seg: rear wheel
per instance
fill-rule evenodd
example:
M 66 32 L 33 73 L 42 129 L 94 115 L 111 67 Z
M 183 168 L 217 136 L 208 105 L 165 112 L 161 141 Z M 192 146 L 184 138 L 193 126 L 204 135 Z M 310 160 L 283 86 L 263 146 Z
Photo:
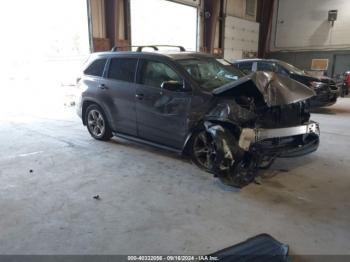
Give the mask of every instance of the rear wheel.
M 106 117 L 102 109 L 98 106 L 94 104 L 88 107 L 85 115 L 86 119 L 87 128 L 92 137 L 98 140 L 104 141 L 108 141 L 113 136 Z

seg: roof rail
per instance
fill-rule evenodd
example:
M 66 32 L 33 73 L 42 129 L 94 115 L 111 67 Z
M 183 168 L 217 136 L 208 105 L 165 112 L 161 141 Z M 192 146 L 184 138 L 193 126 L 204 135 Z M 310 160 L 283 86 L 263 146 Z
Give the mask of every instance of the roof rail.
M 174 47 L 179 48 L 180 52 L 184 52 L 186 51 L 184 47 L 183 46 L 169 45 L 147 45 L 143 46 L 115 46 L 110 50 L 113 52 L 118 51 L 122 51 L 121 49 L 136 47 L 137 47 L 136 52 L 143 52 L 141 51 L 145 48 L 153 48 L 155 52 L 156 51 L 159 51 L 158 47 Z
M 159 47 L 173 47 L 180 48 L 178 49 L 182 52 L 185 52 L 186 50 L 183 46 L 177 45 L 154 45 L 152 46 Z
M 149 45 L 145 46 L 138 46 L 138 47 L 136 51 L 137 52 L 142 52 L 143 48 L 153 48 L 155 52 L 156 51 L 160 51 L 159 50 L 156 46 L 152 45 Z

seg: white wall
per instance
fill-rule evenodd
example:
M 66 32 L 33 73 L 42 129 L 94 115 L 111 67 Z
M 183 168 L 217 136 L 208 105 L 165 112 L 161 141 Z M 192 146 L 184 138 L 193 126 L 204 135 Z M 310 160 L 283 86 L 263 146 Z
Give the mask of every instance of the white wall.
M 255 14 L 252 16 L 247 14 L 246 9 L 247 4 L 246 0 L 225 0 L 225 12 L 224 45 L 224 58 L 230 61 L 243 58 L 244 57 L 243 53 L 246 52 L 257 53 L 258 49 L 259 27 L 259 23 L 256 23 L 256 15 L 257 1 L 255 0 Z
M 350 47 L 350 36 L 349 32 L 350 24 L 350 0 L 277 0 L 275 3 L 274 14 L 272 26 L 271 43 L 270 47 L 271 51 L 288 50 L 314 50 L 323 49 L 332 50 L 345 49 Z M 328 10 L 338 9 L 338 18 L 333 27 L 328 21 Z
M 243 58 L 243 52 L 258 52 L 259 27 L 259 23 L 254 22 L 231 16 L 226 16 L 225 22 L 224 39 L 224 58 L 230 61 Z

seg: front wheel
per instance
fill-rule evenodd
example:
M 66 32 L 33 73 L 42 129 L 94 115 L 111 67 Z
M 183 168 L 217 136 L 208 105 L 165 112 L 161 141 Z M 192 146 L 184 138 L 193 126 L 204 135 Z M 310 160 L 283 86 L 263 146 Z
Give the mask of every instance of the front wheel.
M 215 175 L 225 184 L 236 187 L 243 187 L 249 184 L 254 178 L 256 174 L 256 169 L 255 161 L 253 161 L 249 155 L 247 155 L 239 149 L 237 141 L 231 133 L 222 128 L 217 128 L 214 136 L 205 130 L 199 132 L 193 137 L 190 149 L 192 160 L 197 166 Z
M 218 165 L 220 169 L 229 169 L 229 163 L 225 163 L 224 159 L 221 160 L 219 165 L 218 163 L 218 159 L 221 153 L 218 149 L 222 147 L 218 143 L 207 131 L 203 130 L 194 135 L 191 145 L 191 156 L 192 160 L 199 168 L 203 169 L 208 172 L 215 174 L 215 170 L 216 170 Z
M 105 141 L 109 141 L 112 136 L 112 132 L 108 124 L 108 122 L 102 109 L 98 106 L 94 104 L 88 107 L 85 115 L 86 119 L 87 128 L 92 137 L 98 140 Z
M 212 138 L 209 136 L 207 132 L 203 131 L 200 132 L 194 136 L 191 146 L 191 157 L 193 162 L 199 167 L 205 170 L 210 172 L 213 165 L 213 162 L 215 158 L 215 154 L 213 142 Z

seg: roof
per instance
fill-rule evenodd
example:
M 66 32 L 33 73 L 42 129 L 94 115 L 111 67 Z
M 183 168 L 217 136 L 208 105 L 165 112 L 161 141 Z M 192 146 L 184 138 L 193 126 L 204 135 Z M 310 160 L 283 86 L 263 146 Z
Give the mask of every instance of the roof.
M 93 56 L 100 57 L 119 56 L 117 55 L 136 56 L 145 55 L 149 56 L 168 57 L 175 60 L 183 59 L 200 58 L 211 58 L 214 56 L 207 54 L 198 52 L 190 51 L 181 52 L 175 51 L 164 51 L 146 52 L 142 52 L 122 51 L 114 51 L 116 52 L 110 51 L 106 51 L 108 52 L 98 52 L 90 54 Z
M 274 59 L 264 59 L 258 58 L 255 58 L 251 59 L 242 59 L 234 60 L 233 63 L 249 62 L 263 61 L 272 62 L 280 62 L 280 60 Z

